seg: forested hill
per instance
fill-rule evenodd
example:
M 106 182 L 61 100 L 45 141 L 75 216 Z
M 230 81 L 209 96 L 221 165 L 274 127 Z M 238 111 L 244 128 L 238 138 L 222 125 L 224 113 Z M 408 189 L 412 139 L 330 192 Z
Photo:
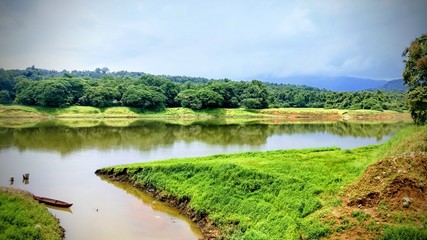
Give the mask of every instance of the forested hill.
M 403 79 L 398 79 L 394 80 L 391 80 L 389 81 L 385 84 L 379 87 L 372 89 L 373 90 L 391 91 L 405 91 L 408 89 L 407 85 L 404 85 L 404 83 Z
M 389 81 L 385 80 L 378 80 L 350 77 L 341 76 L 337 77 L 317 76 L 297 76 L 280 78 L 274 77 L 264 76 L 256 78 L 266 82 L 279 83 L 284 83 L 298 85 L 304 85 L 335 91 L 352 91 L 373 90 L 396 91 L 405 91 L 406 89 L 403 84 L 403 80 L 393 80 Z
M 354 109 L 393 110 L 400 111 L 406 109 L 403 93 L 395 92 L 371 91 L 345 92 L 335 92 L 312 87 L 283 84 L 264 83 L 256 80 L 250 81 L 233 81 L 228 79 L 214 80 L 182 76 L 157 76 L 139 72 L 129 72 L 125 71 L 111 72 L 106 68 L 98 68 L 94 71 L 57 71 L 47 70 L 31 67 L 24 70 L 8 70 L 0 69 L 0 103 L 5 104 L 13 103 L 27 105 L 54 107 L 64 107 L 74 105 L 82 105 L 99 107 L 120 106 L 127 106 L 153 110 L 158 110 L 168 107 L 185 107 L 193 109 L 220 108 L 234 108 L 241 107 L 257 109 L 272 107 L 306 107 Z
M 6 76 L 12 78 L 21 77 L 34 80 L 38 80 L 57 77 L 72 77 L 88 79 L 117 78 L 138 78 L 145 75 L 152 75 L 147 73 L 141 72 L 136 72 L 122 71 L 112 72 L 106 67 L 101 68 L 97 68 L 93 71 L 86 70 L 82 71 L 76 70 L 69 71 L 65 70 L 60 71 L 43 69 L 37 68 L 34 66 L 26 68 L 25 70 L 5 70 L 0 67 L 0 78 L 2 79 Z M 178 76 L 160 75 L 174 82 L 183 83 L 189 81 L 199 83 L 205 83 L 209 81 L 209 79 L 200 77 Z

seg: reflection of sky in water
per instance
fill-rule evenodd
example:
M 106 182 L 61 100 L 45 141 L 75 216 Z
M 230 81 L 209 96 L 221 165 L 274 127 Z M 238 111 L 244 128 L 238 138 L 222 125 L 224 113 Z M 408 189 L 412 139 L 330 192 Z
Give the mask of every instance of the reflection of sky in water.
M 14 147 L 0 151 L 0 186 L 9 186 L 9 176 L 15 176 L 13 187 L 27 190 L 37 195 L 56 198 L 75 204 L 71 207 L 72 213 L 64 211 L 49 209 L 52 213 L 60 219 L 62 225 L 66 230 L 67 239 L 197 239 L 197 235 L 193 234 L 188 222 L 172 209 L 167 210 L 164 206 L 160 207 L 150 204 L 143 204 L 141 200 L 112 185 L 101 180 L 93 172 L 100 167 L 134 161 L 141 161 L 145 159 L 139 151 L 122 149 L 102 151 L 94 149 L 86 149 L 71 154 L 63 155 L 57 153 L 26 150 L 20 151 Z M 30 178 L 28 186 L 21 182 L 21 175 L 26 172 L 30 172 Z
M 105 138 L 107 145 L 88 145 L 80 143 L 72 146 L 72 151 L 58 151 L 55 147 L 72 143 L 71 138 L 66 142 L 56 142 L 53 147 L 48 145 L 49 139 L 40 139 L 40 135 L 34 134 L 23 136 L 36 138 L 28 141 L 29 145 L 24 145 L 26 139 L 20 136 L 19 146 L 16 146 L 16 135 L 7 135 L 9 139 L 6 147 L 3 143 L 0 153 L 0 186 L 10 185 L 8 181 L 10 176 L 15 176 L 14 187 L 25 189 L 42 196 L 57 198 L 74 203 L 71 213 L 58 210 L 50 210 L 61 220 L 61 224 L 65 227 L 67 239 L 197 239 L 190 229 L 190 225 L 177 216 L 155 210 L 153 204 L 143 204 L 140 198 L 102 180 L 93 173 L 96 169 L 111 165 L 186 157 L 201 156 L 249 151 L 262 151 L 283 149 L 325 147 L 336 146 L 342 148 L 351 148 L 383 142 L 390 138 L 392 133 L 382 136 L 381 142 L 377 140 L 378 136 L 371 136 L 359 137 L 340 135 L 322 131 L 317 131 L 309 133 L 292 133 L 274 132 L 264 133 L 268 130 L 264 125 L 259 132 L 245 131 L 252 142 L 246 144 L 244 136 L 238 142 L 236 137 L 227 143 L 221 143 L 218 137 L 213 142 L 206 138 L 198 140 L 197 135 L 190 137 L 185 133 L 183 138 L 175 138 L 164 141 L 156 140 L 148 147 L 140 146 L 145 142 L 150 143 L 149 139 L 133 144 L 134 138 L 128 139 L 120 139 L 130 134 L 123 135 L 110 142 Z M 30 182 L 27 186 L 21 182 L 21 174 L 30 172 Z M 259 133 L 262 140 L 256 141 Z M 52 132 L 45 136 L 55 136 Z M 151 135 L 141 135 L 141 137 L 150 137 Z M 250 130 L 257 130 L 252 125 Z M 223 132 L 221 136 L 228 136 Z

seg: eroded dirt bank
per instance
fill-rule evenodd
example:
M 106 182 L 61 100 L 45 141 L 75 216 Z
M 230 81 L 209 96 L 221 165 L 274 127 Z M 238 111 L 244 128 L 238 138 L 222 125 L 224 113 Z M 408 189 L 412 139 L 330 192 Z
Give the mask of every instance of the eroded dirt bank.
M 325 219 L 330 222 L 335 222 L 335 230 L 329 238 L 336 239 L 379 239 L 383 233 L 385 225 L 392 226 L 405 225 L 423 229 L 427 218 L 427 154 L 423 151 L 413 151 L 387 157 L 368 167 L 362 177 L 356 182 L 350 185 L 342 199 L 343 203 L 337 208 Z
M 129 174 L 126 168 L 119 172 L 114 172 L 113 169 L 108 171 L 102 169 L 96 170 L 95 174 L 106 177 L 114 181 L 121 182 L 126 182 L 132 184 L 136 188 L 149 194 L 159 200 L 167 203 L 179 210 L 183 214 L 191 220 L 198 225 L 202 232 L 205 240 L 209 240 L 218 239 L 221 235 L 220 231 L 215 225 L 209 218 L 207 214 L 197 213 L 189 207 L 190 198 L 178 198 L 169 194 L 166 192 L 157 189 L 151 186 L 145 185 L 136 184 L 132 177 L 139 172 L 137 171 Z

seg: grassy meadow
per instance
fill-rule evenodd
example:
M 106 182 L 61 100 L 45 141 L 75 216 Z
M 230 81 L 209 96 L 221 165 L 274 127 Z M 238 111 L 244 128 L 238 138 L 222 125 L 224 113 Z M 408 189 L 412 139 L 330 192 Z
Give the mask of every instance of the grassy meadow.
M 127 173 L 137 185 L 161 190 L 163 195 L 169 195 L 182 199 L 190 199 L 189 206 L 198 214 L 202 216 L 208 216 L 216 225 L 226 239 L 301 239 L 316 239 L 327 236 L 334 231 L 331 225 L 320 220 L 334 208 L 341 204 L 341 196 L 346 185 L 354 181 L 361 175 L 368 165 L 373 163 L 397 149 L 406 150 L 399 145 L 408 137 L 421 131 L 427 135 L 427 129 L 412 127 L 401 132 L 392 139 L 384 144 L 364 147 L 350 150 L 343 150 L 336 148 L 329 148 L 260 152 L 252 152 L 183 159 L 177 159 L 104 168 L 103 172 Z
M 11 189 L 2 189 L 0 191 L 0 239 L 47 239 L 49 240 L 62 239 L 63 233 L 58 221 L 55 217 L 51 215 L 45 207 L 32 199 L 32 196 L 27 193 Z

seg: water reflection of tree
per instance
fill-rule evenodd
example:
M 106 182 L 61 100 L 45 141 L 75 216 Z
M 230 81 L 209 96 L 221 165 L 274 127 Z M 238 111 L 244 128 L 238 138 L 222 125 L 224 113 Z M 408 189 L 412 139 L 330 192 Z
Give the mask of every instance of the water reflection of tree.
M 178 126 L 177 131 L 174 131 L 175 135 L 178 140 L 182 140 L 188 142 L 197 141 L 201 141 L 206 143 L 224 146 L 232 144 L 243 145 L 258 145 L 265 144 L 268 136 L 269 136 L 268 125 L 237 125 L 215 125 L 195 124 L 197 125 L 185 126 Z
M 267 138 L 273 135 L 288 135 L 306 133 L 327 133 L 340 136 L 365 137 L 374 137 L 379 140 L 386 136 L 396 132 L 406 124 L 400 123 L 388 124 L 390 123 L 370 124 L 340 122 L 324 124 L 314 123 L 269 125 L 253 123 L 249 124 L 233 124 L 227 125 L 204 123 L 199 123 L 188 125 L 184 125 L 150 121 L 136 124 L 125 127 L 114 127 L 102 126 L 79 128 L 68 127 L 53 125 L 43 125 L 39 127 L 12 129 L 13 128 L 0 128 L 0 148 L 5 148 L 9 146 L 14 146 L 21 150 L 30 149 L 38 149 L 52 151 L 57 151 L 64 154 L 83 148 L 109 149 L 116 148 L 135 148 L 146 151 L 162 146 L 170 146 L 177 141 L 191 142 L 198 141 L 213 145 L 225 146 L 230 145 L 245 145 L 258 146 L 266 143 Z

